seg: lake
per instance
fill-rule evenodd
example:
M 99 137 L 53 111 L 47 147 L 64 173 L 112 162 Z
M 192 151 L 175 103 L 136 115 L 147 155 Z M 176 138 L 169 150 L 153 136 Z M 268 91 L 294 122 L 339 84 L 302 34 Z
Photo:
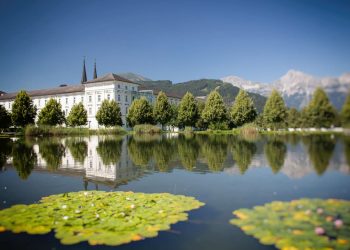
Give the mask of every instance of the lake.
M 245 234 L 237 227 L 228 223 L 233 218 L 232 211 L 241 208 L 249 208 L 276 200 L 289 201 L 305 197 L 310 198 L 327 198 L 350 199 L 350 137 L 336 135 L 282 136 L 263 136 L 253 139 L 245 139 L 230 135 L 190 135 L 167 134 L 160 136 L 131 136 L 117 137 L 99 136 L 66 138 L 10 139 L 0 139 L 0 208 L 3 209 L 16 204 L 28 204 L 36 202 L 42 197 L 54 194 L 84 190 L 130 191 L 150 193 L 163 192 L 193 196 L 207 205 L 189 212 L 189 220 L 172 225 L 171 230 L 160 232 L 158 237 L 131 243 L 113 248 L 124 249 L 235 249 L 240 250 L 275 249 L 275 247 L 260 244 L 258 240 Z M 86 242 L 68 246 L 61 245 L 52 233 L 41 235 L 16 234 L 5 232 L 0 234 L 0 244 L 2 249 L 112 249 L 106 246 L 89 246 Z

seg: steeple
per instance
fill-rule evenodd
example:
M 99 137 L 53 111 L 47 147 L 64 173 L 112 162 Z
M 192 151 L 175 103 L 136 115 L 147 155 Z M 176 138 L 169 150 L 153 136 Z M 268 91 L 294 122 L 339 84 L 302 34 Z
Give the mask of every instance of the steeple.
M 93 79 L 96 79 L 97 77 L 96 63 L 96 59 L 95 58 L 94 67 Z
M 82 84 L 86 82 L 87 80 L 86 70 L 85 63 L 85 56 L 84 58 L 83 65 L 83 69 L 81 82 Z

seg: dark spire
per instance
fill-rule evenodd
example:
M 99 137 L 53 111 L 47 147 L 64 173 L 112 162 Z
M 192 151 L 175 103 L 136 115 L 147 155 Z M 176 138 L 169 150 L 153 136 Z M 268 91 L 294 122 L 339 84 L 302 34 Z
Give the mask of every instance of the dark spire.
M 85 63 L 85 56 L 84 58 L 83 65 L 83 69 L 81 83 L 85 83 L 87 80 L 86 70 Z
M 97 77 L 96 63 L 96 59 L 95 58 L 94 67 L 93 79 L 96 79 Z

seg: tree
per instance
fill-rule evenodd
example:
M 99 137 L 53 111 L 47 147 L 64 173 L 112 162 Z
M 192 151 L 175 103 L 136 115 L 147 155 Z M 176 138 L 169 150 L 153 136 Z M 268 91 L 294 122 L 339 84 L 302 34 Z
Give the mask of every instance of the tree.
M 280 94 L 275 90 L 273 90 L 264 107 L 263 113 L 264 123 L 268 128 L 273 128 L 273 129 L 285 127 L 286 123 L 287 115 L 287 109 L 285 105 L 284 101 Z
M 42 157 L 45 161 L 49 170 L 57 170 L 62 164 L 62 159 L 65 154 L 65 148 L 63 144 L 57 139 L 45 139 L 40 141 L 39 142 L 39 152 Z
M 195 127 L 201 130 L 203 130 L 207 129 L 208 125 L 202 117 L 201 115 L 204 109 L 205 105 L 206 104 L 202 101 L 197 101 L 197 105 L 198 109 L 199 117 L 195 125 Z
M 16 126 L 23 127 L 29 124 L 34 124 L 34 122 L 37 110 L 28 94 L 24 91 L 20 91 L 17 95 L 12 106 L 12 110 L 11 115 L 13 124 Z
M 39 114 L 38 119 L 38 124 L 55 126 L 64 123 L 65 119 L 64 113 L 63 113 L 61 104 L 54 99 L 49 99 L 49 100 Z
M 171 116 L 170 120 L 168 124 L 171 126 L 176 127 L 178 127 L 178 118 L 177 120 L 178 114 L 178 106 L 175 104 L 171 104 L 171 108 L 170 110 Z
M 196 139 L 197 138 L 192 137 L 188 139 L 184 136 L 183 135 L 181 136 L 180 134 L 178 141 L 178 151 L 179 157 L 183 166 L 186 170 L 192 171 L 195 168 L 197 159 L 199 155 L 199 151 L 200 147 Z
M 341 115 L 342 125 L 345 127 L 350 127 L 350 93 L 349 93 L 346 99 L 341 111 Z
M 266 144 L 264 145 L 264 149 L 265 155 L 269 165 L 274 173 L 278 173 L 284 164 L 285 159 L 287 152 L 287 148 L 284 142 L 273 138 L 268 140 Z
M 162 127 L 170 122 L 172 113 L 171 112 L 171 106 L 169 102 L 168 103 L 168 98 L 165 94 L 164 92 L 160 91 L 158 94 L 157 98 L 153 111 L 154 120 L 162 125 Z
M 202 112 L 201 116 L 205 122 L 206 123 L 208 124 L 209 128 L 214 129 L 223 129 L 227 128 L 227 115 L 225 106 L 222 98 L 218 91 L 214 90 L 209 95 L 206 101 L 205 106 Z
M 186 126 L 195 126 L 196 123 L 199 117 L 198 109 L 196 101 L 194 97 L 191 93 L 187 92 L 183 97 L 180 103 L 178 111 L 178 120 L 179 124 L 181 127 Z
M 328 128 L 332 126 L 336 120 L 336 116 L 337 116 L 335 108 L 333 106 L 329 100 L 326 93 L 325 92 L 322 88 L 317 88 L 314 93 L 312 99 L 308 105 L 305 109 L 305 115 L 306 125 L 310 127 L 314 127 L 319 128 L 324 127 Z
M 241 89 L 236 97 L 230 113 L 233 124 L 237 127 L 241 126 L 246 123 L 249 123 L 254 121 L 257 115 L 257 112 L 252 99 L 247 93 L 247 92 L 242 89 Z
M 65 142 L 65 146 L 67 146 L 68 147 L 71 154 L 75 161 L 79 162 L 79 163 L 83 164 L 88 154 L 88 146 L 86 142 L 85 142 L 83 138 L 76 138 L 74 137 L 69 139 Z
M 134 127 L 135 125 L 142 124 L 152 124 L 154 123 L 153 114 L 153 110 L 151 105 L 145 97 L 141 97 L 140 99 L 135 99 L 132 103 L 129 109 L 127 116 L 127 121 L 129 125 L 129 126 Z
M 301 127 L 301 115 L 299 111 L 295 108 L 289 108 L 287 112 L 287 123 L 289 128 L 297 128 Z
M 10 114 L 3 105 L 0 105 L 0 131 L 1 131 L 8 128 L 12 125 L 11 116 Z
M 67 118 L 67 125 L 74 127 L 77 126 L 82 126 L 87 124 L 87 112 L 82 103 L 74 104 Z
M 102 125 L 106 127 L 117 126 L 121 126 L 123 125 L 121 115 L 121 111 L 119 106 L 114 100 L 108 101 L 110 100 L 104 100 L 96 114 L 96 118 L 99 125 Z
M 96 150 L 101 159 L 103 164 L 106 165 L 114 165 L 120 160 L 122 148 L 122 139 L 120 138 L 107 138 L 107 139 L 99 141 Z
M 27 179 L 37 163 L 37 156 L 33 148 L 33 147 L 26 145 L 23 141 L 19 140 L 14 143 L 14 144 L 12 148 L 13 165 L 17 171 L 20 178 L 23 179 Z
M 246 140 L 238 139 L 236 140 L 235 140 L 232 146 L 232 152 L 233 158 L 236 162 L 240 171 L 241 174 L 244 174 L 248 169 L 255 154 L 257 150 L 257 148 L 254 142 L 250 142 Z

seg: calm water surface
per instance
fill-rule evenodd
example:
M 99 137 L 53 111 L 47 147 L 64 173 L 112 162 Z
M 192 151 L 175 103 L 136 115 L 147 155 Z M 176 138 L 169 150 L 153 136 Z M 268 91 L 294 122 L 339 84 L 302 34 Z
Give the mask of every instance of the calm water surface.
M 84 190 L 112 190 L 143 192 L 165 192 L 193 196 L 207 204 L 203 207 L 189 213 L 189 220 L 175 224 L 170 231 L 160 232 L 158 237 L 113 248 L 124 249 L 244 249 L 275 249 L 274 247 L 261 245 L 256 239 L 246 235 L 238 228 L 229 224 L 233 210 L 240 208 L 248 208 L 276 200 L 287 201 L 304 197 L 315 198 L 331 198 L 350 199 L 350 138 L 337 136 L 294 136 L 262 137 L 254 141 L 226 135 L 199 136 L 167 135 L 166 136 L 120 137 L 101 137 L 33 139 L 21 140 L 0 139 L 0 209 L 21 203 L 26 204 L 37 202 L 41 197 L 53 194 Z M 92 247 L 85 243 L 68 246 L 61 245 L 52 233 L 46 235 L 36 236 L 24 234 L 14 234 L 6 232 L 0 234 L 0 249 L 110 249 L 114 247 L 98 246 Z

